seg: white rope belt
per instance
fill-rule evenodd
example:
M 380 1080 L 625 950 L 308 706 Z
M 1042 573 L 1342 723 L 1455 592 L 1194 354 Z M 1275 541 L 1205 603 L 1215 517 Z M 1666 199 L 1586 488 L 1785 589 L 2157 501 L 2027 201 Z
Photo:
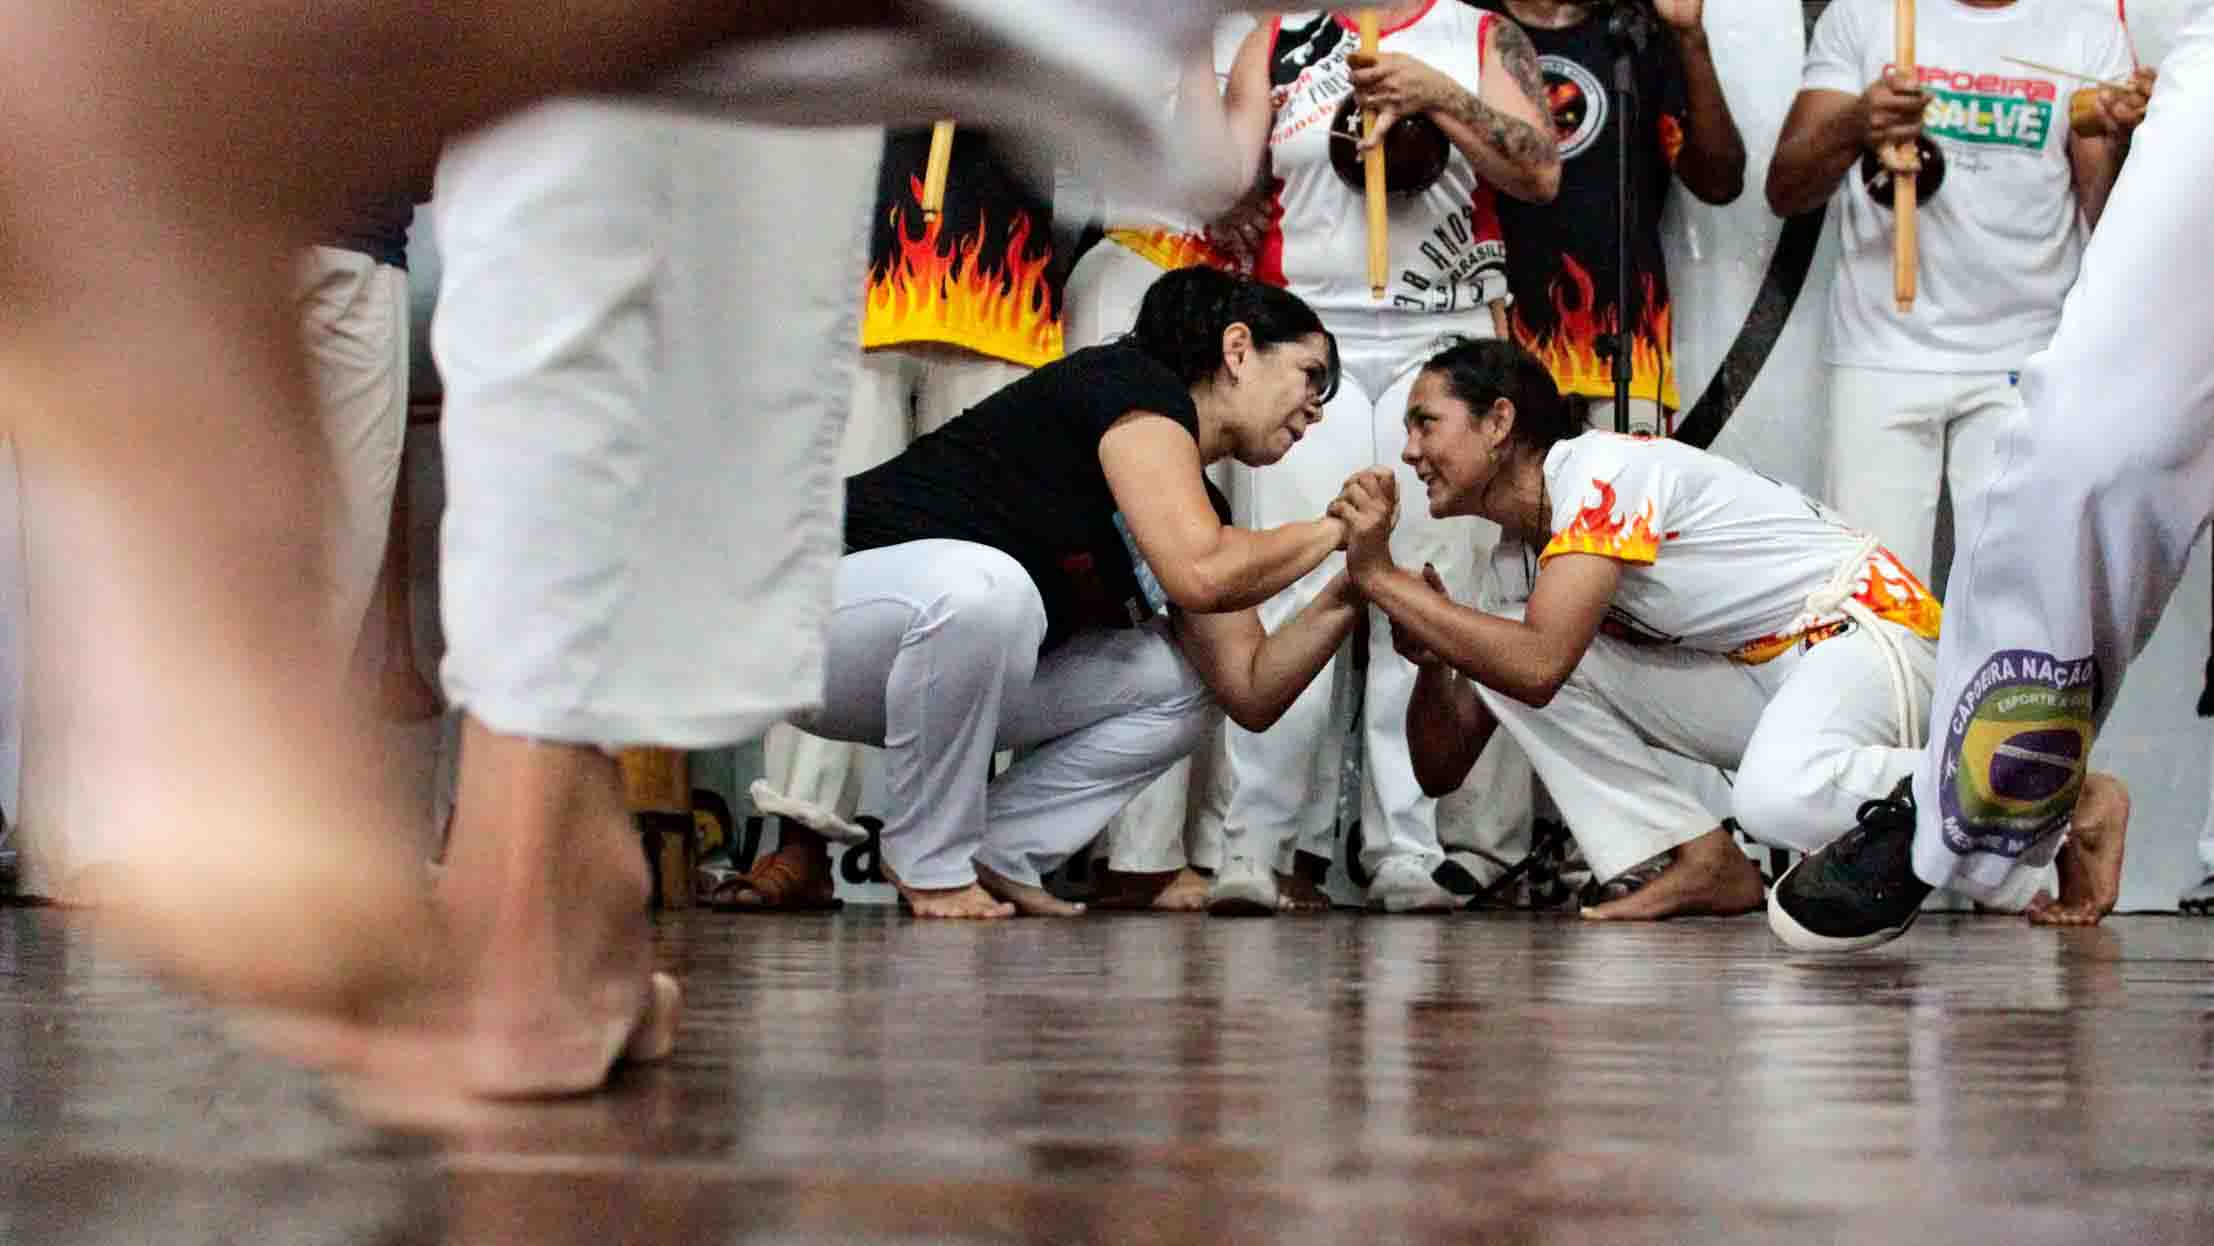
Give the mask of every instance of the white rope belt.
M 1901 641 L 1866 604 L 1858 600 L 1855 589 L 1862 574 L 1876 575 L 1869 562 L 1881 544 L 1874 534 L 1862 534 L 1850 556 L 1841 562 L 1829 581 L 1806 598 L 1806 608 L 1816 620 L 1841 613 L 1861 627 L 1871 638 L 1883 658 L 1891 689 L 1893 713 L 1902 747 L 1916 749 L 1922 747 L 1926 716 L 1917 709 L 1918 678 Z

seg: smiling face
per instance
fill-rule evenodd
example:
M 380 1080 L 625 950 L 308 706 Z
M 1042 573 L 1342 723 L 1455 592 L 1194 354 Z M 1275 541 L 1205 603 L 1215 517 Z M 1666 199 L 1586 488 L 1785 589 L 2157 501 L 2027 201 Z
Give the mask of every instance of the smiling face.
M 1225 363 L 1236 383 L 1231 392 L 1234 411 L 1231 424 L 1234 457 L 1248 466 L 1261 467 L 1280 461 L 1322 416 L 1322 408 L 1334 389 L 1330 342 L 1318 332 L 1271 346 L 1253 344 L 1243 325 L 1233 325 L 1226 337 Z
M 1407 438 L 1402 457 L 1424 483 L 1432 516 L 1481 515 L 1479 507 L 1486 490 L 1509 459 L 1504 446 L 1512 427 L 1513 405 L 1501 398 L 1479 417 L 1463 400 L 1453 394 L 1443 373 L 1428 369 L 1419 375 L 1410 394 L 1405 422 Z

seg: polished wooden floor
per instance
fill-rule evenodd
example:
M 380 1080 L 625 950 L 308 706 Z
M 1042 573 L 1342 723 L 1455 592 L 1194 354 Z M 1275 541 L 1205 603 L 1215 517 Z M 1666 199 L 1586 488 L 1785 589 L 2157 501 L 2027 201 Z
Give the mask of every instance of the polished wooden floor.
M 100 959 L 52 912 L 0 912 L 0 1243 L 501 1243 L 595 1246 L 624 1242 L 1437 1242 L 2214 1243 L 2214 922 L 2132 917 L 2095 931 L 2044 933 L 1998 918 L 1931 918 L 1890 955 L 1820 962 L 1782 954 L 1757 919 L 1618 929 L 1518 916 L 1227 921 L 1129 916 L 984 927 L 912 924 L 879 909 L 790 919 L 683 914 L 663 921 L 663 952 L 687 977 L 693 1004 L 681 1057 L 588 1100 L 507 1111 L 462 1140 L 380 1134 L 341 1117 L 314 1080 L 271 1067 L 220 1038 L 210 1019 Z

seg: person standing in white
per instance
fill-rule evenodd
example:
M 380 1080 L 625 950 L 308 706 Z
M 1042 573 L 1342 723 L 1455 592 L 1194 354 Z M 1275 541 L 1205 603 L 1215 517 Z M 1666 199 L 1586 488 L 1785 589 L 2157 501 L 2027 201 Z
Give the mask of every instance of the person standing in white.
M 2083 889 L 2069 916 L 2088 924 L 2112 909 L 2119 894 L 2128 800 L 2086 777 L 2097 732 L 2182 577 L 2187 556 L 2214 516 L 2214 288 L 2203 243 L 2214 186 L 2214 153 L 2204 143 L 2204 118 L 2214 106 L 2214 10 L 2201 4 L 2160 66 L 2158 88 L 2101 93 L 2101 109 L 2133 145 L 2049 345 L 2028 360 L 2021 386 L 2025 409 L 2006 419 L 1999 444 L 2003 470 L 1989 490 L 1960 509 L 1961 540 L 1938 662 L 1929 745 L 1910 782 L 1863 811 L 1852 831 L 1778 880 L 1770 895 L 1770 925 L 1789 946 L 1808 951 L 1852 951 L 1877 946 L 1903 933 L 1933 886 L 1981 898 L 2011 888 L 2022 871 L 2057 862 L 2064 894 L 2074 879 Z
M 1255 275 L 1292 291 L 1316 308 L 1344 351 L 1346 382 L 1318 433 L 1267 475 L 1243 473 L 1236 489 L 1241 523 L 1265 528 L 1324 507 L 1352 471 L 1391 462 L 1414 373 L 1442 335 L 1503 336 L 1506 269 L 1494 193 L 1545 202 L 1558 192 L 1560 160 L 1530 39 L 1510 21 L 1463 4 L 1420 0 L 1380 7 L 1380 55 L 1360 55 L 1352 10 L 1287 13 L 1261 24 L 1242 47 L 1224 100 L 1231 148 L 1253 162 L 1267 156 L 1275 183 Z M 1271 869 L 1286 838 L 1311 836 L 1330 817 L 1338 775 L 1317 768 L 1333 729 L 1330 680 L 1317 680 L 1270 733 L 1228 732 L 1233 785 L 1224 831 L 1224 863 L 1213 890 L 1213 906 L 1232 911 L 1275 908 L 1278 887 Z M 1443 863 L 1434 802 L 1416 784 L 1401 728 L 1413 675 L 1402 664 L 1371 663 L 1366 674 L 1363 732 L 1366 745 L 1361 866 L 1372 875 L 1368 903 L 1392 911 L 1443 911 L 1459 902 L 1435 877 Z M 1426 183 L 1394 187 L 1389 214 L 1388 284 L 1381 300 L 1370 291 L 1363 193 L 1340 172 L 1334 153 L 1359 142 L 1348 122 L 1370 106 L 1386 130 L 1401 118 L 1442 131 L 1439 172 Z M 1434 562 L 1461 592 L 1471 591 L 1483 552 L 1496 537 L 1475 522 L 1416 516 L 1393 535 L 1401 559 Z M 1333 558 L 1263 607 L 1264 620 L 1277 625 L 1319 594 L 1340 568 Z
M 1999 471 L 1999 429 L 2019 401 L 2014 387 L 2021 367 L 2049 341 L 2076 275 L 2088 227 L 2097 226 L 2120 163 L 2123 145 L 2113 134 L 2075 135 L 2069 123 L 2072 81 L 2009 61 L 2018 57 L 2104 79 L 2128 77 L 2132 61 L 2116 15 L 2080 0 L 1927 0 L 1916 15 L 1917 74 L 1895 73 L 1893 0 L 1836 0 L 1822 15 L 1810 40 L 1803 86 L 1786 120 L 1766 184 L 1770 206 L 1784 217 L 1832 204 L 1843 248 L 1829 313 L 1828 499 L 1851 521 L 1884 534 L 1909 568 L 1943 594 L 1936 534 L 1940 489 L 1948 484 L 1956 515 L 1987 489 Z M 1911 310 L 1900 311 L 1893 296 L 1893 199 L 1874 152 L 1884 144 L 1920 140 L 1919 294 Z

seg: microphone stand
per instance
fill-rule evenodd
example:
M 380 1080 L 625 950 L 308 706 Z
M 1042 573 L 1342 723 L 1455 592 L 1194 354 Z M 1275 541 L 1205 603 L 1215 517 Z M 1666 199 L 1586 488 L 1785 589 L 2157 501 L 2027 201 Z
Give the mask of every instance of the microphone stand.
M 1635 121 L 1639 111 L 1636 62 L 1653 34 L 1651 20 L 1642 5 L 1625 0 L 1614 5 L 1608 20 L 1608 33 L 1614 49 L 1614 91 L 1617 168 L 1616 263 L 1617 326 L 1607 343 L 1612 359 L 1615 431 L 1626 434 L 1631 428 L 1630 408 L 1634 331 L 1631 319 L 1632 232 L 1636 218 L 1631 145 L 1640 131 Z

